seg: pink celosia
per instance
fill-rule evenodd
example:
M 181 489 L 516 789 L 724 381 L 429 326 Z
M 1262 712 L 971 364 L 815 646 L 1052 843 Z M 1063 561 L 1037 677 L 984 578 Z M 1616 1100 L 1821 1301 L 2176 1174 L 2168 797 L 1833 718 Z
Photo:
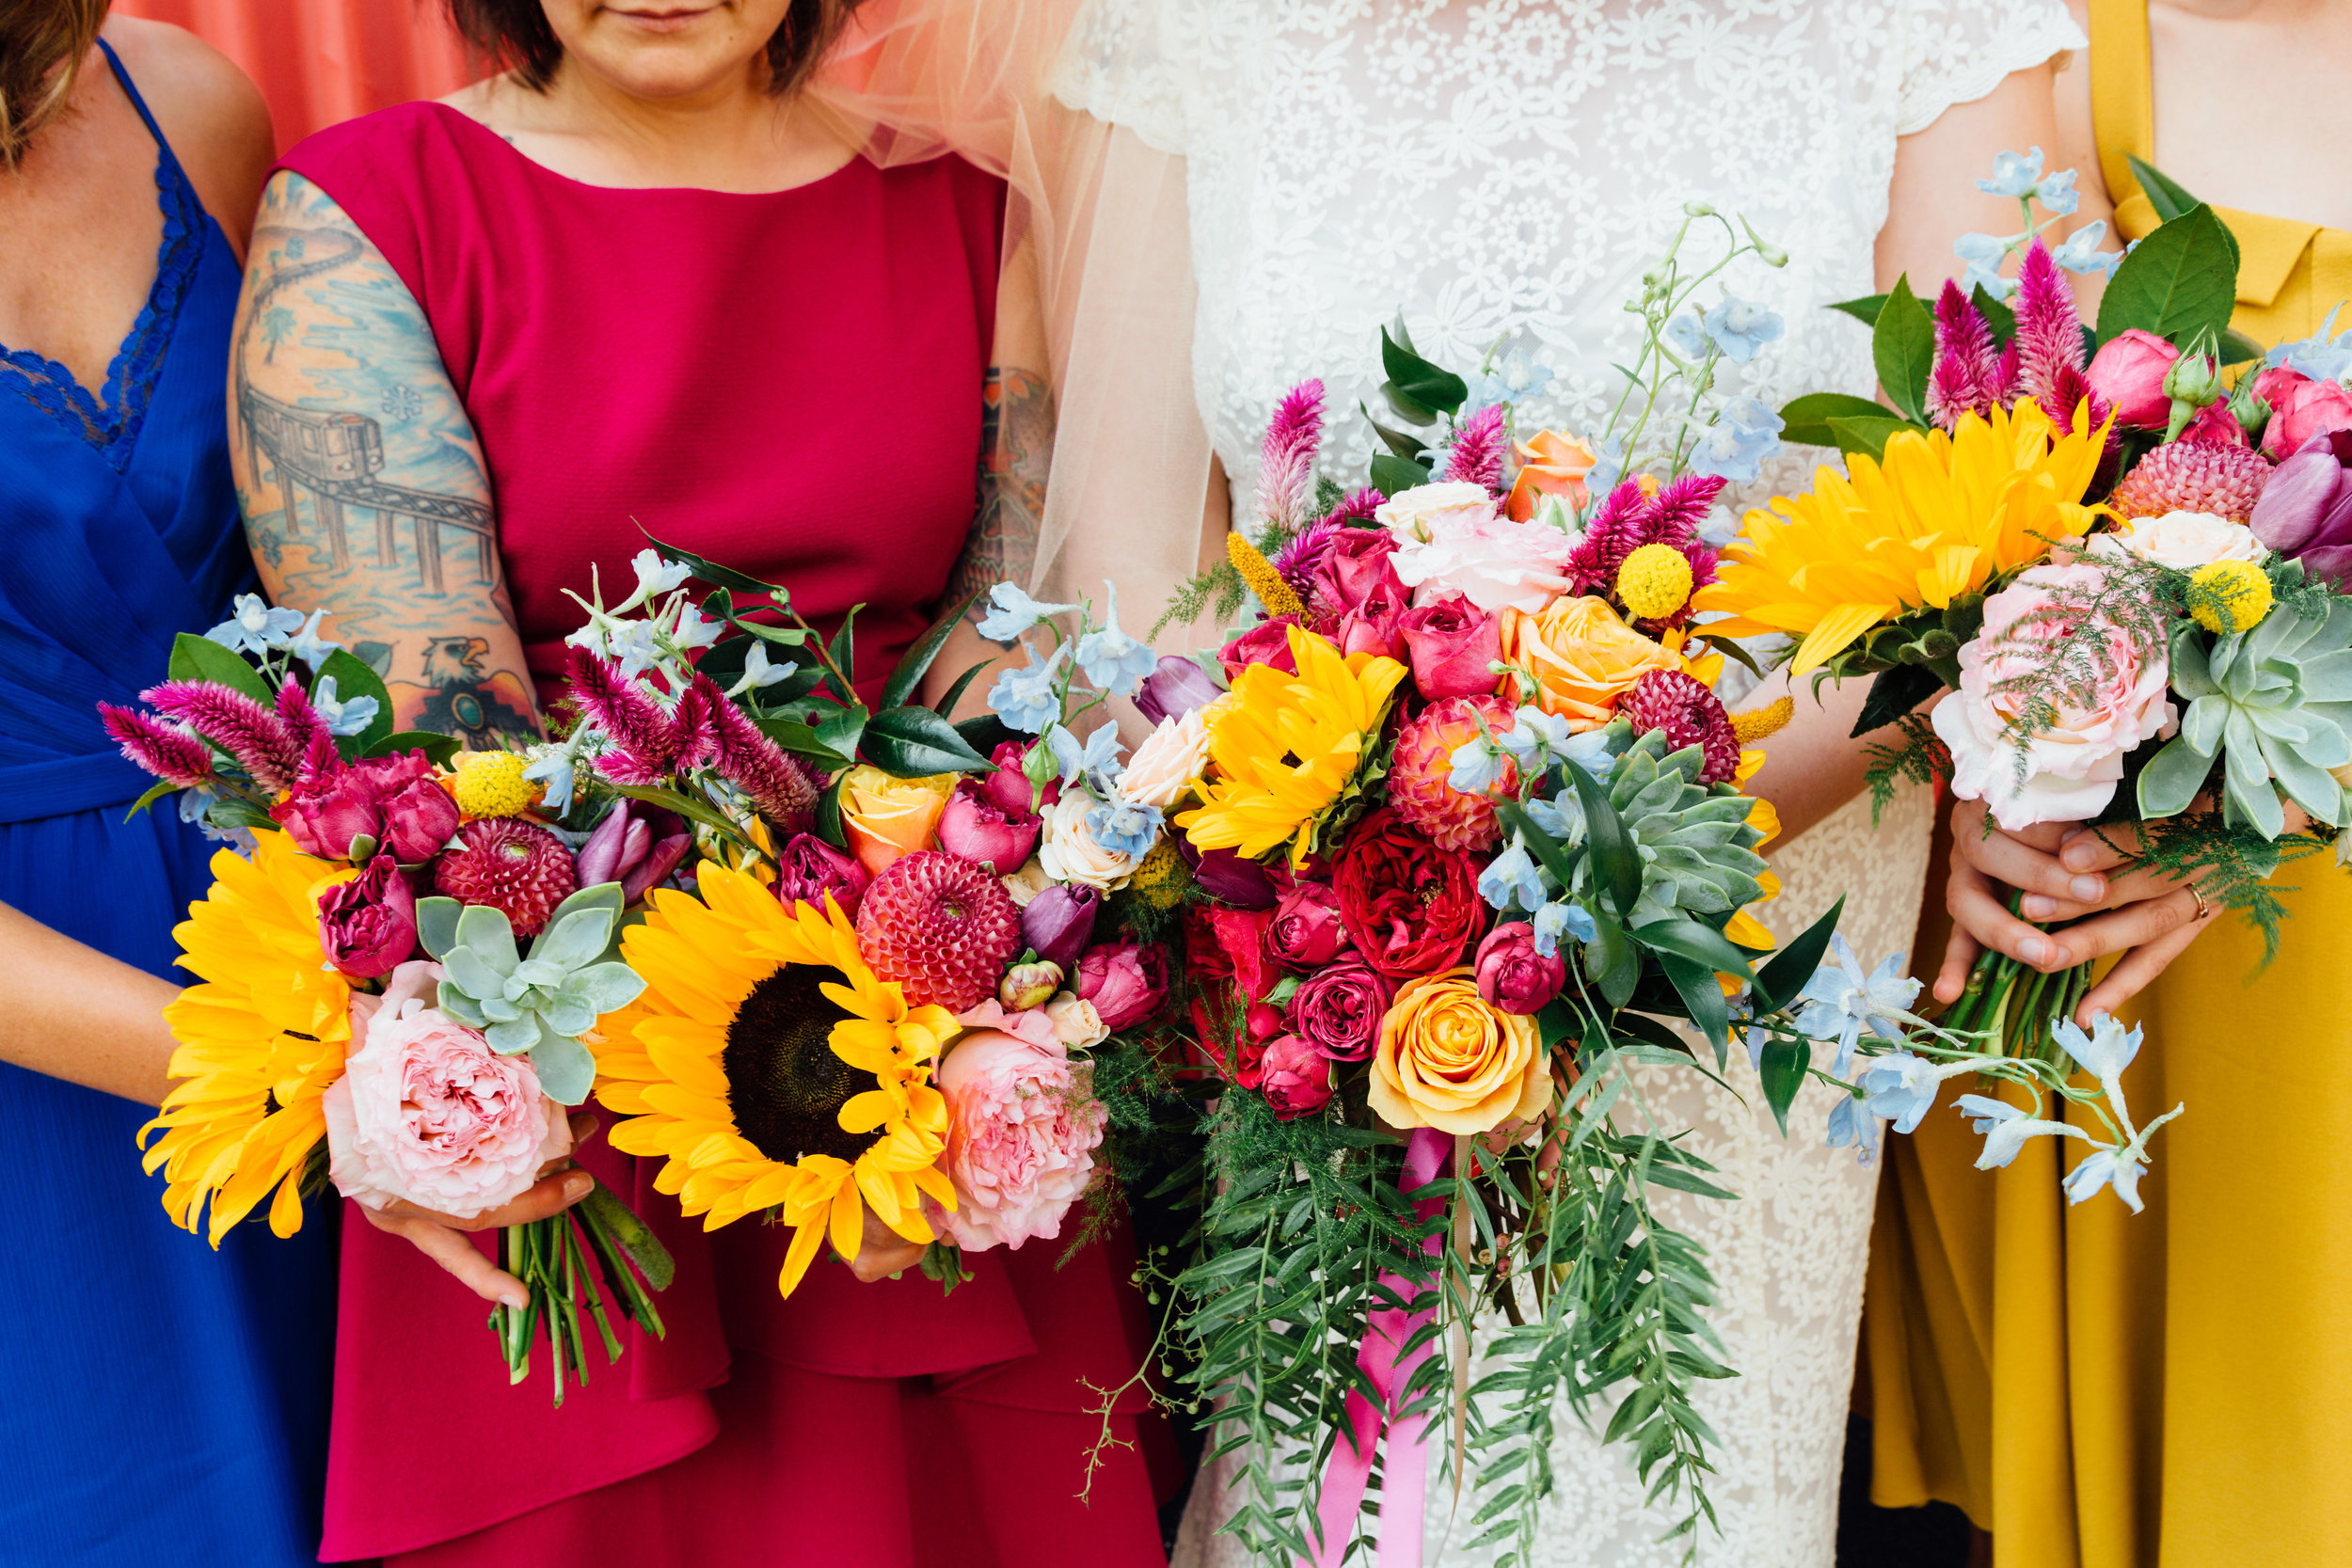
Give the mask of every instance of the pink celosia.
M 185 728 L 166 724 L 131 708 L 102 703 L 98 705 L 104 729 L 117 740 L 124 756 L 144 769 L 178 788 L 190 788 L 205 783 L 212 777 L 211 754 L 201 740 Z
M 256 784 L 271 792 L 290 786 L 302 761 L 303 748 L 276 714 L 253 700 L 225 686 L 204 681 L 170 681 L 142 693 L 143 700 L 167 717 L 183 722 L 234 756 Z
M 2034 398 L 2055 420 L 2066 420 L 2088 389 L 2080 375 L 2086 362 L 2083 338 L 2073 293 L 2046 247 L 2037 239 L 2028 247 L 2022 261 L 2014 307 L 2014 345 L 2018 355 L 2017 393 Z M 2071 381 L 2060 380 L 2064 372 L 2074 372 Z
M 1325 519 L 1335 526 L 1347 526 L 1371 520 L 1387 498 L 1379 490 L 1367 486 L 1348 493 Z
M 1935 349 L 1926 396 L 1926 412 L 1931 422 L 1948 432 L 1964 414 L 1984 414 L 2004 403 L 2013 367 L 1996 348 L 1989 325 L 1954 280 L 1947 279 L 1936 306 Z
M 1315 569 L 1328 553 L 1341 525 L 1327 516 L 1307 527 L 1280 548 L 1271 562 L 1274 567 L 1303 603 L 1308 600 L 1313 590 Z
M 1714 476 L 1688 475 L 1661 486 L 1655 495 L 1645 494 L 1636 479 L 1616 485 L 1597 509 L 1565 567 L 1571 594 L 1613 598 L 1618 571 L 1633 550 L 1648 544 L 1662 544 L 1682 553 L 1692 566 L 1693 590 L 1715 581 L 1717 552 L 1699 542 L 1697 531 L 1725 482 Z M 1671 617 L 1635 623 L 1647 634 L 1685 623 L 1691 612 L 1688 603 Z
M 1444 480 L 1480 483 L 1491 492 L 1502 490 L 1503 433 L 1505 407 L 1496 404 L 1475 414 L 1458 428 Z
M 697 725 L 707 722 L 714 739 L 710 763 L 722 776 L 740 789 L 759 811 L 787 836 L 809 830 L 823 783 L 808 764 L 780 749 L 707 676 L 697 674 L 680 707 L 685 709 L 688 699 L 697 703 Z
M 332 745 L 332 736 L 328 726 L 310 703 L 308 695 L 297 679 L 290 675 L 280 688 L 277 705 L 277 714 L 288 732 L 306 753 L 322 736 Z
M 1295 387 L 1278 406 L 1263 441 L 1258 484 L 1258 506 L 1263 522 L 1285 530 L 1296 529 L 1304 520 L 1313 491 L 1313 467 L 1320 442 L 1325 388 L 1320 379 L 1311 379 Z
M 597 770 L 617 784 L 641 785 L 657 783 L 667 777 L 676 763 L 683 740 L 675 724 L 642 689 L 620 674 L 617 666 L 582 648 L 573 648 L 569 662 L 570 689 L 584 720 L 605 733 L 615 746 L 596 758 Z

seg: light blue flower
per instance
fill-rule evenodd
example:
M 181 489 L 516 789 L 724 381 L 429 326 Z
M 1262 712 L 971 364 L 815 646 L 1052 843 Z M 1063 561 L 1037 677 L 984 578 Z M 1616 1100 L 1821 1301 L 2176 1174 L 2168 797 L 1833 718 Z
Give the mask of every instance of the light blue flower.
M 1971 262 L 1959 280 L 1963 293 L 1972 294 L 1980 288 L 1990 297 L 1997 301 L 2005 301 L 2015 292 L 2017 285 L 2014 280 L 2002 277 L 1994 267 L 1981 262 Z
M 1028 650 L 1028 662 L 1023 669 L 1004 671 L 991 688 L 987 699 L 989 705 L 1010 728 L 1037 735 L 1061 715 L 1062 703 L 1057 688 L 1057 670 L 1069 647 L 1065 642 L 1041 662 L 1034 649 Z
M 1057 721 L 1046 730 L 1044 738 L 1060 770 L 1059 781 L 1067 786 L 1084 776 L 1093 779 L 1106 777 L 1118 767 L 1120 749 L 1116 724 L 1104 723 L 1082 742 L 1074 734 Z M 1097 790 L 1097 794 L 1109 794 L 1108 786 Z
M 1467 408 L 1470 413 L 1497 404 L 1520 404 L 1544 396 L 1555 377 L 1551 368 L 1531 360 L 1523 349 L 1516 349 L 1491 371 L 1470 378 L 1470 398 Z
M 2265 368 L 2282 366 L 2312 378 L 2342 381 L 2352 369 L 2352 330 L 2331 337 L 2341 304 L 2332 308 L 2316 334 L 2306 339 L 2278 345 L 2265 356 Z
M 1596 439 L 1591 445 L 1596 456 L 1596 463 L 1586 475 L 1588 494 L 1597 499 L 1605 497 L 1623 480 L 1627 459 L 1624 438 L 1615 436 Z
M 1087 679 L 1100 690 L 1115 695 L 1129 695 L 1155 670 L 1158 657 L 1152 648 L 1129 637 L 1118 625 L 1118 608 L 1115 584 L 1105 583 L 1109 600 L 1104 625 L 1085 633 L 1077 641 L 1075 657 Z
M 1483 735 L 1454 749 L 1450 755 L 1449 787 L 1457 793 L 1468 795 L 1485 795 L 1496 787 L 1503 777 L 1503 759 L 1494 741 Z
M 1833 1148 L 1852 1146 L 1855 1149 L 1859 1164 L 1867 1166 L 1875 1162 L 1881 1144 L 1881 1121 L 1861 1101 L 1851 1096 L 1842 1096 L 1829 1113 L 1826 1144 Z
M 1686 311 L 1672 318 L 1662 332 L 1667 344 L 1687 359 L 1704 358 L 1708 344 L 1708 335 L 1699 316 Z
M 1591 913 L 1580 904 L 1565 899 L 1543 904 L 1534 914 L 1532 943 L 1540 956 L 1549 958 L 1556 956 L 1559 941 L 1564 935 L 1581 942 L 1590 942 L 1597 935 L 1597 924 Z
M 2122 254 L 2102 252 L 2097 248 L 2105 237 L 2106 226 L 2105 220 L 2095 220 L 2075 232 L 2052 250 L 2052 258 L 2062 267 L 2078 274 L 2111 274 L 2122 259 Z
M 603 651 L 616 662 L 621 678 L 631 681 L 661 659 L 654 624 L 646 619 L 615 623 L 605 639 Z
M 2033 188 L 2033 198 L 2048 212 L 2059 215 L 2071 215 L 2079 209 L 2080 197 L 2075 188 L 2077 170 L 2069 168 L 2054 172 L 2039 181 Z
M 305 616 L 297 610 L 268 607 L 259 595 L 240 594 L 234 597 L 231 617 L 203 633 L 205 639 L 238 652 L 264 653 L 288 646 L 293 633 L 305 626 Z
M 1581 843 L 1584 833 L 1584 819 L 1581 804 L 1571 792 L 1553 799 L 1532 799 L 1523 802 L 1523 808 L 1535 826 L 1557 843 L 1566 846 Z
M 1802 989 L 1795 1028 L 1818 1040 L 1837 1042 L 1831 1071 L 1841 1078 L 1850 1072 L 1854 1053 L 1863 1031 L 1899 1044 L 1903 1038 L 1901 1024 L 1918 1022 L 1906 1010 L 1921 990 L 1921 982 L 1904 974 L 1904 955 L 1890 955 L 1875 971 L 1866 974 L 1841 932 L 1832 938 L 1833 959 L 1820 965 Z
M 1539 754 L 1563 755 L 1575 736 L 1565 719 L 1533 705 L 1522 705 L 1514 712 L 1512 728 L 1497 735 L 1496 743 L 1521 766 L 1534 770 Z
M 775 663 L 771 660 L 763 640 L 753 638 L 745 653 L 743 673 L 726 691 L 726 696 L 733 697 L 772 686 L 789 677 L 799 667 L 793 662 Z
M 569 747 L 552 746 L 542 751 L 524 769 L 522 778 L 544 784 L 544 800 L 558 816 L 567 810 L 574 797 L 576 762 Z
M 1990 269 L 1997 268 L 2007 255 L 2010 242 L 2005 238 L 1973 230 L 1954 241 L 1953 253 L 1963 261 Z
M 2026 155 L 2004 150 L 1996 155 L 1994 178 L 1975 181 L 1978 189 L 1988 194 L 2022 199 L 2033 192 L 2042 180 L 2043 154 L 2041 147 L 2033 146 Z
M 1711 428 L 1696 446 L 1692 461 L 1694 471 L 1738 483 L 1748 483 L 1757 479 L 1760 463 L 1778 451 L 1783 421 L 1777 414 L 1756 398 L 1741 395 L 1728 401 Z
M 1979 1171 L 2008 1166 L 2029 1139 L 2042 1135 L 2071 1136 L 2090 1141 L 2088 1132 L 2065 1123 L 2036 1118 L 2015 1106 L 1979 1094 L 1961 1095 L 1954 1107 L 1972 1120 L 1972 1130 L 1988 1140 L 1975 1165 Z
M 1111 802 L 1096 806 L 1087 813 L 1084 819 L 1089 833 L 1097 846 L 1107 852 L 1137 862 L 1150 851 L 1161 832 L 1163 815 L 1159 808 L 1116 797 Z
M 1533 911 L 1544 906 L 1549 895 L 1539 869 L 1526 849 L 1518 835 L 1515 833 L 1509 846 L 1482 870 L 1477 884 L 1480 895 L 1491 907 L 1506 912 L 1516 906 Z
M 2133 1212 L 2140 1212 L 2144 1207 L 2137 1190 L 2140 1179 L 2147 1169 L 2147 1161 L 2134 1149 L 2099 1148 L 2088 1155 L 2064 1178 L 2063 1187 L 2070 1205 L 2079 1204 L 2109 1186 Z
M 287 650 L 291 656 L 315 670 L 333 653 L 342 650 L 344 644 L 325 639 L 318 636 L 325 610 L 314 610 L 287 642 Z
M 1866 1092 L 1867 1108 L 1876 1116 L 1894 1124 L 1895 1131 L 1905 1135 L 1913 1132 L 1934 1103 L 1942 1081 L 1979 1069 L 1975 1061 L 1940 1064 L 1915 1055 L 1907 1051 L 1896 1051 L 1873 1060 L 1859 1078 L 1859 1086 Z
M 316 679 L 309 694 L 310 703 L 335 736 L 350 736 L 362 734 L 374 720 L 379 710 L 379 701 L 370 694 L 339 701 L 336 677 L 326 674 Z
M 1076 605 L 1041 603 L 1009 581 L 997 583 L 989 591 L 990 610 L 977 626 L 979 636 L 1000 643 L 1009 643 L 1025 634 L 1042 620 L 1079 609 Z
M 1706 332 L 1726 357 L 1737 363 L 1749 362 L 1763 346 L 1782 337 L 1785 324 L 1778 314 L 1762 306 L 1726 293 L 1720 304 L 1703 316 Z
M 2142 1041 L 2142 1028 L 2137 1024 L 2127 1031 L 2107 1012 L 2094 1014 L 2091 1030 L 2087 1034 L 2070 1019 L 2056 1020 L 2051 1037 L 2082 1068 L 2099 1081 L 2111 1104 L 2122 1110 L 2124 1099 L 2120 1075 L 2135 1058 Z

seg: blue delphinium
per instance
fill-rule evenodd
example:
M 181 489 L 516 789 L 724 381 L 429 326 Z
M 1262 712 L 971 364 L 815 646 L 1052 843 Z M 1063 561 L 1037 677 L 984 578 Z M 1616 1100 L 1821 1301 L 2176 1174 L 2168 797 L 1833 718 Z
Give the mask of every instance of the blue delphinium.
M 1005 670 L 991 688 L 987 699 L 990 706 L 1009 728 L 1036 735 L 1060 717 L 1062 703 L 1057 688 L 1058 668 L 1069 647 L 1064 643 L 1041 662 L 1034 649 L 1028 650 L 1028 661 L 1025 668 Z
M 1762 306 L 1726 293 L 1721 303 L 1703 316 L 1706 332 L 1726 358 L 1738 363 L 1749 362 L 1763 346 L 1782 337 L 1785 323 L 1778 314 Z
M 1509 845 L 1482 870 L 1477 884 L 1480 895 L 1492 908 L 1506 911 L 1517 906 L 1532 911 L 1544 905 L 1548 896 L 1539 870 L 1516 833 Z
M 1906 1010 L 1921 990 L 1921 982 L 1904 975 L 1903 954 L 1891 955 L 1873 972 L 1866 973 L 1842 934 L 1832 937 L 1833 960 L 1823 963 L 1804 984 L 1794 1022 L 1798 1030 L 1814 1038 L 1837 1042 L 1831 1072 L 1843 1078 L 1849 1072 L 1861 1034 L 1865 1031 L 1899 1045 L 1903 1039 L 1901 1024 L 1919 1022 Z
M 289 655 L 315 670 L 333 653 L 342 649 L 344 644 L 319 637 L 319 633 L 325 611 L 314 610 L 289 640 L 286 645 Z
M 1120 748 L 1116 724 L 1104 723 L 1083 741 L 1060 723 L 1052 723 L 1045 733 L 1045 740 L 1058 768 L 1060 783 L 1067 786 L 1084 776 L 1093 780 L 1104 779 L 1117 768 Z M 1106 783 L 1097 789 L 1098 795 L 1110 793 Z
M 288 646 L 294 633 L 304 626 L 306 617 L 297 610 L 268 607 L 258 594 L 236 594 L 230 618 L 208 629 L 203 635 L 207 640 L 238 652 L 265 653 Z
M 2078 274 L 2111 274 L 2123 258 L 2121 253 L 2103 252 L 2098 247 L 2106 236 L 2106 220 L 2094 220 L 2074 232 L 2051 251 L 2052 259 L 2062 267 Z
M 1975 181 L 1977 187 L 1987 194 L 2023 199 L 2031 196 L 2042 180 L 2043 154 L 2040 146 L 2033 146 L 2025 155 L 2006 150 L 1995 155 L 1994 178 Z
M 379 701 L 372 695 L 362 695 L 344 700 L 339 698 L 336 677 L 326 674 L 316 679 L 309 694 L 310 704 L 326 724 L 330 734 L 339 736 L 352 736 L 363 733 L 377 716 Z
M 1075 605 L 1041 603 L 1010 582 L 999 582 L 991 589 L 989 596 L 990 609 L 976 629 L 984 638 L 1001 643 L 1009 643 L 1025 634 L 1041 621 L 1080 608 Z
M 1560 939 L 1565 935 L 1578 942 L 1590 942 L 1597 934 L 1597 923 L 1591 913 L 1580 904 L 1563 899 L 1544 904 L 1534 915 L 1532 943 L 1540 956 L 1547 958 L 1555 957 Z
M 1861 1100 L 1844 1095 L 1830 1111 L 1827 1127 L 1827 1146 L 1833 1148 L 1851 1146 L 1855 1148 L 1858 1163 L 1865 1165 L 1873 1164 L 1879 1151 L 1881 1137 L 1881 1119 L 1871 1113 Z
M 1728 400 L 1692 453 L 1692 467 L 1699 473 L 1737 483 L 1748 483 L 1756 480 L 1761 463 L 1778 450 L 1784 422 L 1776 412 L 1754 397 L 1741 395 Z
M 1119 627 L 1115 584 L 1106 584 L 1109 597 L 1104 625 L 1084 633 L 1076 643 L 1076 659 L 1087 679 L 1101 691 L 1122 696 L 1132 693 L 1155 669 L 1158 657 L 1151 647 L 1131 638 Z
M 1150 851 L 1161 832 L 1163 815 L 1159 808 L 1116 797 L 1110 802 L 1095 806 L 1086 813 L 1084 820 L 1089 833 L 1098 847 L 1107 852 L 1132 860 L 1139 860 Z

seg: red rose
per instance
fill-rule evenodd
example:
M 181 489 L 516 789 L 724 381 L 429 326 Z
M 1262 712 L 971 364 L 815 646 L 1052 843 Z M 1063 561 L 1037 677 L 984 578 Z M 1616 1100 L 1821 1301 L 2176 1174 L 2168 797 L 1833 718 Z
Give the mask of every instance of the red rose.
M 1223 1074 L 1233 1071 L 1236 1043 L 1248 1041 L 1248 1018 L 1249 1007 L 1272 990 L 1279 976 L 1265 951 L 1264 932 L 1273 916 L 1271 911 L 1241 911 L 1197 904 L 1186 911 L 1185 968 L 1195 1036 L 1207 1055 L 1207 1062 Z
M 1333 1071 L 1330 1061 L 1310 1042 L 1295 1035 L 1283 1035 L 1265 1043 L 1255 1065 L 1257 1087 L 1279 1119 L 1293 1119 L 1321 1110 L 1331 1099 Z
M 1489 666 L 1502 658 L 1499 622 L 1456 593 L 1406 611 L 1397 629 L 1421 695 L 1432 702 L 1495 691 L 1498 678 Z
M 1385 587 L 1392 587 L 1392 601 L 1403 603 L 1408 599 L 1388 559 L 1397 547 L 1397 540 L 1384 528 L 1347 528 L 1337 531 L 1328 549 L 1315 568 L 1308 599 L 1311 617 L 1315 624 L 1336 626 L 1340 619 Z
M 1548 958 L 1534 947 L 1533 926 L 1526 922 L 1515 921 L 1498 925 L 1481 942 L 1473 960 L 1480 997 L 1504 1013 L 1534 1015 L 1559 994 L 1565 981 L 1565 958 L 1557 952 Z
M 1232 641 L 1219 650 L 1217 657 L 1229 681 L 1236 678 L 1251 664 L 1265 663 L 1286 673 L 1296 673 L 1296 668 L 1288 645 L 1286 628 L 1298 623 L 1296 616 L 1283 615 L 1270 617 Z
M 320 896 L 317 907 L 317 927 L 321 946 L 328 961 L 352 979 L 369 979 L 386 976 L 413 955 L 417 944 L 414 895 L 389 854 L 377 854 L 358 878 L 337 885 Z
M 1325 1055 L 1338 1061 L 1359 1061 L 1370 1057 L 1393 994 L 1390 981 L 1352 954 L 1345 958 L 1323 968 L 1303 981 L 1292 998 L 1290 1012 L 1292 1027 Z
M 1335 882 L 1343 925 L 1359 951 L 1372 967 L 1392 979 L 1422 976 L 1456 964 L 1483 924 L 1486 911 L 1476 890 L 1477 863 L 1466 853 L 1445 850 L 1409 826 L 1391 810 L 1384 808 L 1368 815 L 1353 832 L 1339 858 Z
M 1302 973 L 1330 962 L 1346 944 L 1347 936 L 1341 921 L 1337 895 L 1327 884 L 1301 879 L 1283 894 L 1267 930 L 1266 946 L 1277 961 Z

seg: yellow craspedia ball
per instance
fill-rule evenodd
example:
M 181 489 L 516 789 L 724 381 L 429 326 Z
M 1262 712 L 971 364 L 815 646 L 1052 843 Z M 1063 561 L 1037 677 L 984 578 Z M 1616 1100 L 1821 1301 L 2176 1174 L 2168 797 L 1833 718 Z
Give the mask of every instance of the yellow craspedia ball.
M 1679 550 L 1663 544 L 1648 544 L 1632 550 L 1621 564 L 1616 580 L 1617 594 L 1633 619 L 1660 619 L 1670 616 L 1686 605 L 1692 590 L 1693 575 L 1689 561 Z
M 478 819 L 516 816 L 537 802 L 539 787 L 522 777 L 528 759 L 516 752 L 495 751 L 459 753 L 451 788 L 453 799 L 466 816 Z
M 2250 562 L 2226 560 L 2210 562 L 2194 570 L 2189 579 L 2196 593 L 2190 605 L 2191 617 L 2201 626 L 2217 634 L 2246 632 L 2260 625 L 2273 608 L 2273 590 L 2264 570 Z

